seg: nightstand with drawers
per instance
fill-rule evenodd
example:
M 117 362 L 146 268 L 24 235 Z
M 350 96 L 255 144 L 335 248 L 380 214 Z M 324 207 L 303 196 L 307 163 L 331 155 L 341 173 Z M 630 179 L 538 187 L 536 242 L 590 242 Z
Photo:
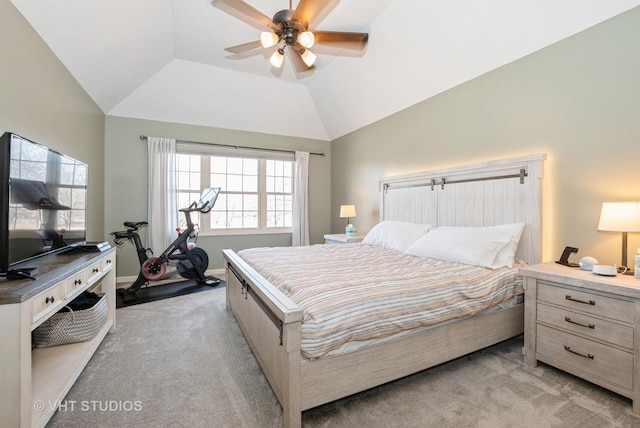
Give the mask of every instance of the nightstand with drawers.
M 522 268 L 519 273 L 524 277 L 525 295 L 525 337 L 524 358 L 527 365 L 534 367 L 540 361 L 601 386 L 633 400 L 633 411 L 640 414 L 640 280 L 628 275 L 620 275 L 612 277 L 595 275 L 591 272 L 552 263 L 545 263 Z
M 364 236 L 355 235 L 337 234 L 324 234 L 325 244 L 339 244 L 354 243 L 361 242 L 364 238 Z

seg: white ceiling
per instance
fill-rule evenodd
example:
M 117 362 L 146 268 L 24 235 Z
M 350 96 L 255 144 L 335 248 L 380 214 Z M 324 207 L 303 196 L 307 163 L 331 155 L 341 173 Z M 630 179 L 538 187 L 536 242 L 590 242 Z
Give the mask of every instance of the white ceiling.
M 211 6 L 209 0 L 11 0 L 106 115 L 112 115 L 318 139 L 330 141 L 594 25 L 640 4 L 639 0 L 342 0 L 320 23 L 311 24 L 312 29 L 369 32 L 369 45 L 361 57 L 328 55 L 318 47 L 313 49 L 318 55 L 317 67 L 313 72 L 298 76 L 286 60 L 282 69 L 274 71 L 268 61 L 271 49 L 241 58 L 227 53 L 223 48 L 259 39 L 259 30 Z M 244 0 L 268 16 L 288 7 L 288 0 Z

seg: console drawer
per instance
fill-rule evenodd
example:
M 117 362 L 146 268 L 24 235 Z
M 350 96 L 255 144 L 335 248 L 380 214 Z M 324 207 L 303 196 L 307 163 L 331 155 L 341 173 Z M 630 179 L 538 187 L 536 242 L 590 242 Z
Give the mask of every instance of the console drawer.
M 83 271 L 78 272 L 73 275 L 68 277 L 65 281 L 65 300 L 71 296 L 80 289 L 86 288 L 87 284 L 87 269 L 81 270 Z M 96 262 L 91 268 L 97 268 L 98 264 Z
M 100 262 L 100 266 L 101 272 L 105 273 L 109 271 L 113 268 L 114 264 L 115 253 L 106 257 L 102 258 Z
M 611 343 L 628 349 L 633 351 L 633 346 L 634 330 L 632 326 L 626 326 L 575 312 L 562 308 L 553 307 L 543 304 L 538 304 L 538 321 L 553 326 L 574 332 L 598 340 Z
M 59 309 L 64 303 L 63 293 L 64 283 L 61 282 L 53 286 L 42 292 L 32 299 L 31 298 L 32 321 L 33 324 L 44 319 L 48 315 Z M 36 327 L 36 325 L 32 325 L 32 329 Z
M 633 389 L 633 354 L 539 324 L 537 328 L 537 359 L 552 364 L 558 361 L 566 366 L 559 367 L 564 369 L 567 365 L 576 369 L 576 375 L 581 376 L 584 371 L 594 376 L 583 376 L 588 380 L 598 383 L 598 378 L 612 382 L 629 389 Z
M 538 300 L 555 305 L 571 309 L 628 323 L 633 323 L 633 303 L 629 301 L 602 296 L 582 291 L 558 287 L 551 284 L 541 282 L 538 285 Z
M 103 276 L 102 267 L 102 263 L 103 262 L 99 261 L 90 266 L 85 270 L 87 279 L 87 284 L 90 285 L 94 283 L 100 278 Z

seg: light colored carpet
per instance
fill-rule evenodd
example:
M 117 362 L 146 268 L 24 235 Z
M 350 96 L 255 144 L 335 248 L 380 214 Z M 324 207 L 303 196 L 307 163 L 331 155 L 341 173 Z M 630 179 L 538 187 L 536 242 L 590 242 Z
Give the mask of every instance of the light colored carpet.
M 106 338 L 66 398 L 65 406 L 52 417 L 48 427 L 282 427 L 281 409 L 231 313 L 224 306 L 224 289 L 213 290 L 125 308 L 117 310 L 117 331 Z M 311 427 L 626 427 L 640 427 L 640 418 L 632 414 L 629 400 L 545 365 L 532 369 L 525 366 L 521 354 L 522 338 L 515 338 L 479 352 L 362 393 L 304 412 L 302 426 Z

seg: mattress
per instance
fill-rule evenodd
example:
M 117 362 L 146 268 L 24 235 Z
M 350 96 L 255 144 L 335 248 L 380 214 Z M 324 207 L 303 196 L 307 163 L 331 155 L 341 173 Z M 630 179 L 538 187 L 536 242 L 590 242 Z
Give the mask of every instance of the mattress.
M 511 268 L 490 269 L 415 256 L 360 243 L 345 245 L 316 245 L 300 247 L 255 248 L 239 251 L 238 255 L 275 286 L 302 308 L 303 316 L 301 327 L 301 355 L 312 360 L 343 349 L 354 349 L 354 344 L 365 344 L 409 331 L 469 317 L 511 300 L 522 293 L 522 282 L 517 270 L 525 264 L 519 261 Z

